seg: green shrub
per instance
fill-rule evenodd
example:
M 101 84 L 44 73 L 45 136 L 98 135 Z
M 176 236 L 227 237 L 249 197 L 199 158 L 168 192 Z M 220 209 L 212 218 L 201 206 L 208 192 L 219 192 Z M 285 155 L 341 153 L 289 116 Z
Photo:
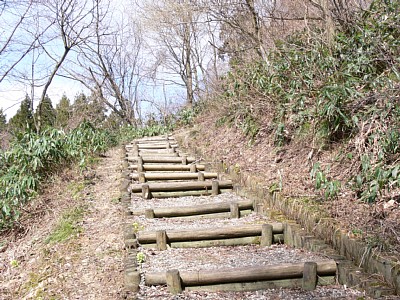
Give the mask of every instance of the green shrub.
M 55 129 L 48 129 L 39 134 L 32 131 L 28 131 L 19 135 L 12 143 L 9 151 L 2 152 L 0 156 L 1 167 L 0 168 L 0 230 L 12 226 L 15 221 L 19 218 L 21 207 L 36 195 L 45 179 L 52 175 L 64 166 L 70 165 L 77 162 L 81 168 L 85 168 L 88 164 L 88 159 L 92 156 L 104 153 L 108 147 L 116 144 L 116 139 L 106 131 L 94 128 L 90 123 L 85 122 L 66 135 L 63 131 Z

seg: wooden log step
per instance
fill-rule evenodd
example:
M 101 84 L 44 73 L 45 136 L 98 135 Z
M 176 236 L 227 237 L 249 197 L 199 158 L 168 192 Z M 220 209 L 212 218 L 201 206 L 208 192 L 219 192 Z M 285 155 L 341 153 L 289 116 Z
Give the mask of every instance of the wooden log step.
M 199 180 L 199 177 L 204 176 L 203 178 L 206 179 L 214 179 L 218 178 L 218 173 L 210 172 L 198 172 L 194 173 L 184 172 L 165 172 L 161 173 L 144 173 L 143 175 L 146 181 L 153 180 L 191 180 L 189 179 L 195 180 Z M 138 180 L 140 174 L 136 173 L 133 173 L 129 175 L 133 180 Z
M 181 281 L 184 287 L 193 286 L 199 286 L 230 283 L 253 282 L 275 280 L 280 280 L 302 278 L 304 270 L 304 263 L 294 263 L 292 264 L 285 264 L 247 267 L 210 270 L 188 271 L 180 271 Z M 317 262 L 317 276 L 335 276 L 337 267 L 334 260 Z M 166 272 L 150 272 L 144 274 L 146 285 L 166 285 Z
M 204 248 L 209 247 L 232 246 L 255 245 L 260 244 L 260 236 L 253 237 L 246 237 L 236 238 L 222 239 L 206 240 L 196 241 L 174 242 L 170 242 L 169 245 L 172 248 Z M 273 234 L 273 244 L 283 244 L 284 242 L 283 234 Z M 157 243 L 151 243 L 149 244 L 142 244 L 141 247 L 146 248 L 150 248 L 157 249 Z
M 206 240 L 221 239 L 234 238 L 254 236 L 261 236 L 262 230 L 262 225 L 256 224 L 258 225 L 245 225 L 228 227 L 214 228 L 201 229 L 193 230 L 185 230 L 179 231 L 171 230 L 166 232 L 168 242 L 173 242 L 196 241 Z M 150 232 L 142 231 L 137 234 L 138 242 L 142 244 L 155 243 L 156 241 L 156 232 Z M 272 223 L 272 230 L 274 234 L 283 234 L 283 223 Z
M 227 219 L 232 218 L 231 213 L 229 212 L 226 212 L 222 213 L 218 213 L 199 215 L 186 216 L 178 217 L 172 217 L 172 218 L 180 220 L 189 220 L 208 219 Z M 250 215 L 253 211 L 251 210 L 244 210 L 240 211 L 240 218 Z
M 212 190 L 209 190 L 205 189 L 203 190 L 194 190 L 182 191 L 162 192 L 151 192 L 151 198 L 163 199 L 164 198 L 176 198 L 180 197 L 197 196 L 208 196 L 213 195 Z M 233 192 L 233 188 L 228 188 L 224 189 L 219 189 L 219 193 L 224 193 Z M 133 192 L 132 194 L 140 197 L 144 194 L 141 192 Z
M 175 153 L 176 151 L 176 149 L 174 148 L 170 148 L 166 149 L 139 149 L 139 154 L 143 155 L 144 154 L 148 154 L 155 155 L 169 153 Z
M 185 290 L 190 291 L 196 291 L 219 292 L 244 292 L 262 290 L 272 289 L 291 288 L 301 288 L 302 286 L 303 279 L 299 278 L 290 279 L 272 280 L 264 281 L 250 282 L 230 283 L 209 285 L 199 286 L 195 286 L 185 287 Z M 335 285 L 337 280 L 336 281 L 336 276 L 318 276 L 317 284 L 320 286 Z
M 139 153 L 128 153 L 127 159 L 129 160 L 133 160 L 137 159 L 138 156 L 143 157 L 149 157 L 147 156 L 154 157 L 178 157 L 181 155 L 177 152 L 173 152 L 167 153 L 169 152 L 161 153 L 153 153 L 141 152 Z
M 233 188 L 233 184 L 231 180 L 215 181 L 205 181 L 182 182 L 170 182 L 164 183 L 166 182 L 156 183 L 149 183 L 147 184 L 149 188 L 150 192 L 160 192 L 177 191 L 194 190 L 211 189 L 213 185 L 213 182 L 217 183 L 219 188 L 223 188 L 225 189 L 229 188 Z M 132 192 L 138 192 L 142 191 L 143 184 L 134 184 L 130 186 Z
M 164 149 L 177 148 L 178 146 L 177 144 L 167 143 L 150 143 L 148 144 L 137 144 L 139 150 L 156 149 Z
M 209 214 L 225 212 L 229 212 L 231 203 L 229 202 L 219 202 L 215 203 L 209 203 L 200 205 L 188 206 L 162 207 L 154 208 L 154 218 L 161 218 L 166 217 L 168 218 L 173 217 L 177 217 L 188 216 Z M 254 208 L 254 200 L 243 200 L 236 202 L 240 210 L 246 210 Z M 142 209 L 143 210 L 133 210 L 132 213 L 134 215 L 144 215 L 146 210 Z
M 198 171 L 204 171 L 205 169 L 205 165 L 199 164 L 194 164 L 196 165 L 191 164 L 187 165 L 177 164 L 144 164 L 143 166 L 143 170 L 146 171 L 192 171 L 193 167 L 193 171 L 197 172 Z M 137 170 L 137 164 L 132 164 L 127 167 L 130 169 Z M 195 166 L 195 170 L 194 168 L 193 166 Z
M 167 137 L 166 136 L 164 137 L 151 137 L 138 139 L 132 142 L 133 143 L 141 143 L 158 142 L 164 142 L 168 140 L 169 141 L 175 141 L 175 138 L 171 136 Z
M 148 156 L 142 156 L 143 162 L 144 163 L 175 163 L 184 164 L 193 163 L 197 160 L 193 157 L 187 157 L 185 160 L 185 157 L 166 157 Z M 137 161 L 138 157 L 128 157 L 127 160 L 130 161 Z

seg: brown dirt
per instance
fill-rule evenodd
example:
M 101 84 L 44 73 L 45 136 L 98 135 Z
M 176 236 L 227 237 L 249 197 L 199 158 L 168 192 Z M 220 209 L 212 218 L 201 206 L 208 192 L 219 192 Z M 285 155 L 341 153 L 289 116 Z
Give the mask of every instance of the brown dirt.
M 70 170 L 54 178 L 52 183 L 47 186 L 42 194 L 29 206 L 29 212 L 24 212 L 19 229 L 1 236 L 0 263 L 0 299 L 120 299 L 124 299 L 123 284 L 123 266 L 124 252 L 122 240 L 122 223 L 123 217 L 122 210 L 118 202 L 119 192 L 118 188 L 120 173 L 120 150 L 114 150 L 107 153 L 93 169 L 82 174 Z M 80 229 L 79 233 L 62 242 L 46 243 L 46 240 L 55 229 L 64 213 L 80 207 L 84 211 L 84 215 L 77 225 Z

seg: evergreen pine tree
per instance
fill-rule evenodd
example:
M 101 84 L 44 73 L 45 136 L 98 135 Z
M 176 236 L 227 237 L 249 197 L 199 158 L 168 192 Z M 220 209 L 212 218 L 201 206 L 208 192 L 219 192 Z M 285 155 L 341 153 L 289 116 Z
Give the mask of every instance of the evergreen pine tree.
M 63 95 L 60 101 L 56 106 L 56 120 L 55 125 L 57 128 L 61 128 L 64 129 L 68 126 L 70 118 L 71 118 L 72 114 L 72 107 L 70 101 L 67 97 L 66 95 Z
M 40 102 L 36 112 L 35 115 L 39 125 L 40 129 L 40 130 L 45 129 L 45 128 L 54 126 L 56 118 L 56 112 L 48 95 L 46 95 L 44 99 Z
M 0 132 L 4 132 L 6 130 L 7 124 L 6 116 L 3 110 L 4 109 L 0 109 Z
M 90 122 L 96 126 L 99 126 L 104 121 L 106 117 L 104 108 L 101 103 L 94 96 L 88 97 L 83 93 L 76 95 L 73 106 L 73 114 L 74 122 L 78 124 L 86 120 Z
M 27 94 L 25 98 L 22 102 L 19 109 L 15 115 L 10 119 L 9 124 L 9 131 L 13 134 L 15 135 L 21 132 L 24 132 L 29 129 L 33 129 L 34 125 L 33 118 L 33 114 L 31 104 L 31 100 L 30 98 Z

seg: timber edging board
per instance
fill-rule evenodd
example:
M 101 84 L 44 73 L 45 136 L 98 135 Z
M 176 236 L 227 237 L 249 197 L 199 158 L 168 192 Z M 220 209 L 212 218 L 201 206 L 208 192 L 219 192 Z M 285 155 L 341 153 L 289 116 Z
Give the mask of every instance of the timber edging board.
M 284 217 L 294 220 L 300 224 L 304 229 L 298 228 L 301 226 L 294 226 L 293 234 L 297 241 L 295 247 L 299 246 L 313 251 L 314 243 L 308 243 L 306 238 L 306 232 L 311 232 L 318 238 L 329 243 L 334 249 L 333 251 L 327 250 L 327 254 L 336 259 L 339 263 L 338 267 L 339 269 L 338 276 L 340 284 L 345 284 L 349 287 L 363 288 L 370 297 L 379 297 L 394 294 L 400 295 L 400 266 L 396 260 L 388 256 L 376 254 L 369 250 L 368 245 L 359 240 L 350 237 L 341 229 L 340 225 L 334 219 L 325 217 L 314 211 L 310 211 L 305 203 L 296 199 L 284 198 L 276 191 L 271 193 L 262 181 L 262 179 L 257 179 L 251 174 L 244 172 L 237 173 L 235 166 L 230 166 L 220 160 L 214 162 L 215 169 L 225 173 L 235 182 L 238 194 L 259 201 L 263 205 L 261 209 L 265 211 L 270 209 L 282 212 Z M 380 279 L 372 276 L 371 274 L 377 274 L 383 276 L 385 280 L 389 284 L 384 284 Z M 187 150 L 195 152 L 193 148 Z M 289 220 L 289 227 L 293 226 Z
M 232 245 L 247 243 L 254 244 L 261 244 L 261 246 L 269 246 L 273 243 L 277 243 L 282 242 L 284 238 L 283 231 L 284 231 L 282 223 L 272 223 L 274 224 L 252 225 L 246 225 L 215 228 L 207 228 L 191 230 L 174 230 L 142 231 L 137 234 L 137 240 L 140 245 L 149 244 L 161 250 L 166 250 L 166 245 L 172 246 L 174 242 L 176 247 L 186 247 L 195 246 L 208 247 L 225 244 Z M 259 239 L 239 239 L 242 238 L 246 238 L 248 237 L 259 237 Z M 161 235 L 164 240 L 158 240 Z
M 182 206 L 162 207 L 157 207 L 153 209 L 154 218 L 159 218 L 168 217 L 166 218 L 177 217 L 190 216 L 210 214 L 219 213 L 230 212 L 231 208 L 231 202 L 218 202 L 216 203 L 212 203 L 205 205 Z M 250 200 L 241 200 L 233 203 L 237 203 L 239 210 L 250 210 L 254 209 L 254 201 Z M 145 215 L 145 210 L 143 209 L 141 210 L 132 210 L 132 215 Z
M 126 252 L 124 259 L 124 287 L 127 293 L 134 293 L 138 292 L 141 278 L 140 273 L 138 269 L 136 257 L 137 253 L 136 246 L 137 248 L 137 242 L 134 234 L 131 229 L 131 224 L 130 226 L 127 222 L 124 226 L 123 238 Z M 130 211 L 131 199 L 131 193 L 129 187 L 130 177 L 130 173 L 128 169 L 128 163 L 125 159 L 126 153 L 126 145 L 122 145 L 121 166 L 121 175 L 120 198 L 121 204 L 125 213 L 125 218 L 127 218 L 131 215 Z
M 188 287 L 205 286 L 205 289 L 211 285 L 218 285 L 239 283 L 243 285 L 241 290 L 246 290 L 245 283 L 258 283 L 262 282 L 267 285 L 268 281 L 287 280 L 286 286 L 297 287 L 299 283 L 298 279 L 302 278 L 301 284 L 303 285 L 311 282 L 304 282 L 309 278 L 317 280 L 317 277 L 330 277 L 330 283 L 336 275 L 337 269 L 335 260 L 327 260 L 329 261 L 312 262 L 317 266 L 310 271 L 316 274 L 308 274 L 305 266 L 310 262 L 302 263 L 286 264 L 259 266 L 236 268 L 232 268 L 209 270 L 187 271 L 177 271 L 173 272 L 179 276 L 179 281 L 181 285 L 180 290 Z M 170 271 L 164 272 L 153 272 L 145 274 L 145 285 L 170 285 L 168 281 L 168 274 Z

